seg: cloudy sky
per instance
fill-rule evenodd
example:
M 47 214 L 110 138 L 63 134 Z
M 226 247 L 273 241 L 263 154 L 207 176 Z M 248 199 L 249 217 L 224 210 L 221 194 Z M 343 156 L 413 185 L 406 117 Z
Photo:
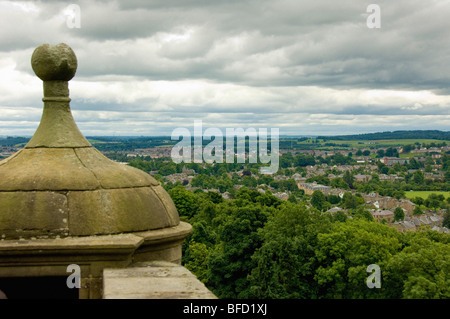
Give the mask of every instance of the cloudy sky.
M 78 72 L 70 84 L 72 112 L 81 131 L 86 135 L 170 135 L 176 127 L 185 127 L 193 131 L 194 120 L 203 120 L 203 127 L 232 128 L 279 128 L 282 135 L 327 135 L 415 129 L 438 129 L 448 131 L 450 125 L 450 2 L 446 0 L 371 0 L 367 1 L 355 0 L 177 0 L 75 1 L 0 1 L 0 135 L 32 135 L 38 126 L 42 111 L 42 82 L 32 72 L 30 60 L 33 50 L 42 43 L 56 44 L 62 42 L 72 47 L 78 58 Z M 367 24 L 373 17 L 367 9 L 372 2 L 380 7 L 381 28 L 369 28 Z M 80 9 L 79 21 L 75 10 L 71 3 Z

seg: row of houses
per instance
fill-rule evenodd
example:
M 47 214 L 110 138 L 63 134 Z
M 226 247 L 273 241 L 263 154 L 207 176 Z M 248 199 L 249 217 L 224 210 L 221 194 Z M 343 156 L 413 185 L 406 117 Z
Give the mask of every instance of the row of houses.
M 298 188 L 304 191 L 306 195 L 311 195 L 317 190 L 321 191 L 322 192 L 323 192 L 326 196 L 331 189 L 331 187 L 329 186 L 321 185 L 316 183 L 316 182 L 311 183 L 299 182 L 301 183 L 297 183 Z
M 402 165 L 405 164 L 409 164 L 410 160 L 407 158 L 386 157 L 385 157 L 383 157 L 380 161 L 383 163 L 388 166 L 392 166 L 398 163 L 398 164 Z
M 447 227 L 442 227 L 443 217 L 436 214 L 432 214 L 430 215 L 423 215 L 415 217 L 407 217 L 401 221 L 397 221 L 391 224 L 391 226 L 402 232 L 406 230 L 416 230 L 423 227 L 430 227 L 431 229 L 439 232 L 450 233 L 450 231 Z
M 371 206 L 377 209 L 382 210 L 387 210 L 394 209 L 399 206 L 405 210 L 405 215 L 410 216 L 412 215 L 415 207 L 415 204 L 408 199 L 402 199 L 398 200 L 395 198 L 387 196 L 381 196 L 376 193 L 372 193 L 368 194 L 362 194 L 363 197 L 367 206 Z M 315 182 L 311 183 L 301 182 L 297 183 L 298 188 L 304 191 L 306 195 L 311 195 L 317 190 L 323 192 L 326 196 L 331 194 L 336 195 L 342 198 L 345 192 L 351 192 L 353 195 L 357 192 L 337 188 L 333 188 L 329 186 L 322 185 Z
M 369 211 L 375 220 L 378 222 L 386 221 L 389 225 L 395 228 L 400 231 L 404 232 L 406 230 L 416 230 L 420 228 L 427 227 L 431 229 L 439 232 L 450 233 L 449 229 L 445 227 L 442 227 L 443 217 L 435 213 L 427 214 L 429 215 L 424 214 L 419 216 L 406 216 L 404 220 L 398 221 L 394 221 L 394 214 L 393 210 L 375 209 L 369 209 Z M 346 211 L 338 207 L 334 207 L 326 212 L 333 214 L 339 211 Z

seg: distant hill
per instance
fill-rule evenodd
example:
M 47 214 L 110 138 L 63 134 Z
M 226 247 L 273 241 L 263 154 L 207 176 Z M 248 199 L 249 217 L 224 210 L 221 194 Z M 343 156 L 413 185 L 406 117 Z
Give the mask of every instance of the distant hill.
M 378 140 L 401 139 L 429 139 L 446 140 L 450 140 L 450 132 L 441 131 L 437 130 L 412 130 L 410 131 L 390 131 L 382 132 L 351 135 L 327 136 L 321 136 L 317 137 L 318 139 L 329 140 Z
M 23 137 L 13 137 L 9 136 L 5 138 L 0 138 L 0 146 L 5 146 L 12 147 L 18 144 L 20 144 L 27 143 L 30 139 L 31 138 Z

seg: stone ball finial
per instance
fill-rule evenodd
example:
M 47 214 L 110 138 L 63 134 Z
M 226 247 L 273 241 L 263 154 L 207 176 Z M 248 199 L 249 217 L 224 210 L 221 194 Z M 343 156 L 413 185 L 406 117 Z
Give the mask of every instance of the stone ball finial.
M 56 45 L 42 44 L 34 50 L 31 60 L 32 67 L 36 75 L 43 81 L 69 81 L 74 77 L 77 67 L 77 59 L 75 54 L 69 46 L 63 43 L 61 43 Z

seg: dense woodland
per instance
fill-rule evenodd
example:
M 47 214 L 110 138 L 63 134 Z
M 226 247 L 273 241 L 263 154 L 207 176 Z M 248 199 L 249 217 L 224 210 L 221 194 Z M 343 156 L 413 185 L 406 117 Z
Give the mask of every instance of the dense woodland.
M 265 194 L 242 187 L 232 200 L 223 200 L 219 194 L 212 192 L 189 192 L 180 186 L 168 190 L 182 218 L 193 225 L 194 231 L 185 241 L 183 248 L 183 264 L 195 274 L 220 298 L 450 298 L 450 235 L 428 230 L 402 233 L 388 226 L 373 221 L 370 214 L 355 210 L 351 220 L 344 214 L 330 215 L 302 202 L 282 201 L 270 194 Z M 382 274 L 381 289 L 368 289 L 366 284 L 367 268 L 370 264 L 379 264 Z

